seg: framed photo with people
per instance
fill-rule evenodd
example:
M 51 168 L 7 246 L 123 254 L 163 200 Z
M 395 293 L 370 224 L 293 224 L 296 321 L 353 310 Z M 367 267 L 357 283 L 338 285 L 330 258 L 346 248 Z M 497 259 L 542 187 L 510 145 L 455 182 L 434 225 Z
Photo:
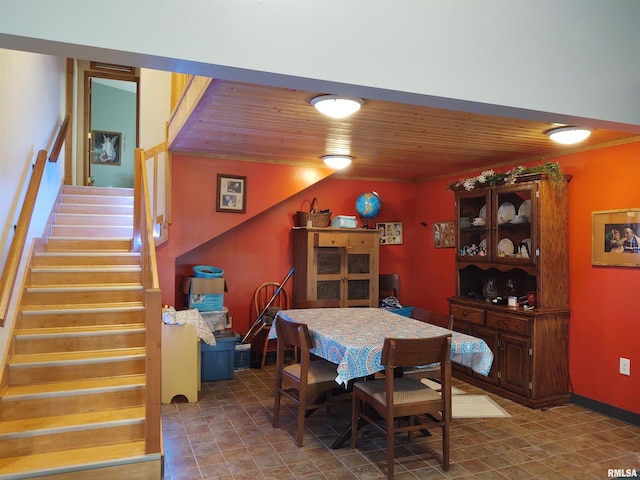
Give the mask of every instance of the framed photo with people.
M 640 209 L 623 209 L 619 210 L 612 210 L 592 212 L 592 265 L 610 266 L 640 267 Z
M 91 136 L 93 147 L 93 153 L 91 157 L 91 164 L 96 165 L 100 165 L 121 166 L 121 156 L 122 134 L 121 132 L 115 132 L 96 130 L 92 130 Z
M 216 211 L 220 212 L 241 213 L 246 213 L 246 189 L 247 181 L 246 176 L 238 176 L 222 174 L 217 174 L 217 190 Z
M 402 222 L 386 222 L 384 223 L 376 223 L 376 227 L 379 231 L 380 235 L 379 240 L 379 245 L 399 245 L 403 244 L 403 226 Z
M 443 222 L 436 222 L 433 224 L 434 236 L 434 244 L 436 248 L 450 248 L 455 247 L 455 227 L 453 221 L 447 221 Z

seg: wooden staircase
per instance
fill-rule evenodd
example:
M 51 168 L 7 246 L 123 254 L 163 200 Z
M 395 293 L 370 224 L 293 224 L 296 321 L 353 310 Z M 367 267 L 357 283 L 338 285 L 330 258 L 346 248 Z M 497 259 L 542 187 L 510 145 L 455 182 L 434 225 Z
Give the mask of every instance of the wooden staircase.
M 133 222 L 133 189 L 73 187 L 67 186 L 52 215 L 50 234 L 39 240 L 33 249 L 30 268 L 26 275 L 4 377 L 0 400 L 0 479 L 13 478 L 114 479 L 118 478 L 161 479 L 163 459 L 160 454 L 145 454 L 145 313 L 140 254 L 132 252 Z

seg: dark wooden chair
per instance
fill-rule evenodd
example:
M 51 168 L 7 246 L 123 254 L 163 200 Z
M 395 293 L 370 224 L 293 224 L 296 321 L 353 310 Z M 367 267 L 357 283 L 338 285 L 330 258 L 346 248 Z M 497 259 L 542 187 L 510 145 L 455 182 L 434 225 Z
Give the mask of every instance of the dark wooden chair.
M 413 339 L 401 338 L 387 338 L 384 343 L 381 363 L 385 368 L 385 378 L 355 382 L 353 389 L 351 447 L 355 448 L 359 422 L 363 420 L 372 425 L 386 435 L 387 447 L 387 479 L 394 479 L 394 434 L 408 432 L 410 440 L 414 431 L 423 430 L 427 426 L 439 426 L 442 430 L 442 464 L 444 472 L 449 470 L 450 445 L 449 432 L 451 413 L 451 371 L 450 356 L 451 334 L 443 336 Z M 440 394 L 414 378 L 394 375 L 395 369 L 438 362 L 441 371 L 442 387 Z M 375 413 L 383 418 L 383 422 L 376 420 Z M 408 425 L 403 421 L 409 418 Z
M 453 331 L 454 325 L 454 316 L 430 311 L 420 308 L 414 308 L 410 317 L 420 321 L 443 327 Z M 432 364 L 419 367 L 410 367 L 404 370 L 404 375 L 419 378 L 425 378 L 433 380 L 440 381 L 440 368 L 438 364 Z
M 322 299 L 320 300 L 294 300 L 294 304 L 293 308 L 299 309 L 316 308 L 335 308 L 339 307 L 339 299 Z
M 304 424 L 306 412 L 327 406 L 327 415 L 331 414 L 331 406 L 337 403 L 332 396 L 332 390 L 339 385 L 335 382 L 337 365 L 322 359 L 311 361 L 310 348 L 313 343 L 306 324 L 290 321 L 276 316 L 277 348 L 275 390 L 274 419 L 274 427 L 279 428 L 281 396 L 285 395 L 294 401 L 297 405 L 297 446 L 303 447 Z M 285 348 L 291 345 L 299 350 L 300 363 L 284 366 Z
M 379 274 L 379 298 L 382 299 L 387 297 L 392 296 L 399 299 L 400 277 L 398 273 L 394 273 L 390 274 Z

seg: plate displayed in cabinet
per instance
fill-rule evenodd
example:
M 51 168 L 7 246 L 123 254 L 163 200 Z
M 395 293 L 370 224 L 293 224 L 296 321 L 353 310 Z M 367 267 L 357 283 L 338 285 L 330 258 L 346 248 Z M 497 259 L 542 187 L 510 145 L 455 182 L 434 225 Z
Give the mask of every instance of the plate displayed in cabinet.
M 499 207 L 498 212 L 498 223 L 503 224 L 513 220 L 516 210 L 513 204 L 509 202 L 505 202 Z
M 508 238 L 503 238 L 498 244 L 498 255 L 505 256 L 511 256 L 514 254 L 515 248 L 513 242 Z
M 518 215 L 522 217 L 531 218 L 531 200 L 525 200 L 520 206 L 518 210 Z
M 479 213 L 478 217 L 486 220 L 486 204 L 482 206 L 479 212 Z
M 479 244 L 479 248 L 481 252 L 485 252 L 486 254 L 487 248 L 487 244 L 486 239 L 482 239 Z

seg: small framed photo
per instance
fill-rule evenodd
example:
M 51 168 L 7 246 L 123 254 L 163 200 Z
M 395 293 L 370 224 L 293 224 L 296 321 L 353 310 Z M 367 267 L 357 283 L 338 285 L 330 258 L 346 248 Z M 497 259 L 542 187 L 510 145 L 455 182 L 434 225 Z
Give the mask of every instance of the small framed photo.
M 402 222 L 389 222 L 385 223 L 376 223 L 376 227 L 379 231 L 379 245 L 398 245 L 403 244 L 403 226 Z
M 97 130 L 93 130 L 91 136 L 93 147 L 93 154 L 91 158 L 91 164 L 100 165 L 104 165 L 121 166 L 121 155 L 122 133 L 118 132 L 112 132 Z
M 436 248 L 451 248 L 455 247 L 455 236 L 454 221 L 447 221 L 445 222 L 438 222 L 434 223 L 433 227 L 434 231 L 434 244 Z
M 592 212 L 592 264 L 602 266 L 640 267 L 640 209 L 623 209 L 621 210 L 613 210 Z
M 222 174 L 217 174 L 217 190 L 216 211 L 221 212 L 242 213 L 246 213 L 246 176 L 237 176 Z

